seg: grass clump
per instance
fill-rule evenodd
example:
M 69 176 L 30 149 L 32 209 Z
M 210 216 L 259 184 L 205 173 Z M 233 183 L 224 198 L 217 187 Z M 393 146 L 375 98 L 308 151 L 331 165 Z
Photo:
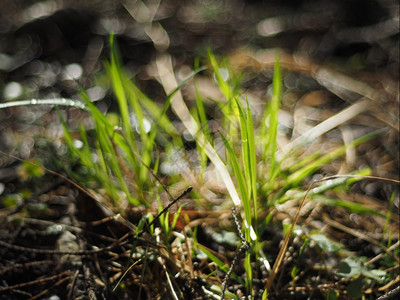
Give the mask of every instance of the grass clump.
M 243 94 L 241 77 L 234 73 L 226 60 L 219 61 L 212 51 L 208 52 L 209 71 L 224 99 L 212 99 L 214 114 L 208 111 L 209 99 L 204 99 L 199 89 L 195 88 L 195 104 L 188 109 L 180 89 L 205 68 L 197 67 L 187 78 L 177 84 L 169 56 L 159 56 L 156 60 L 160 82 L 167 95 L 163 104 L 159 105 L 144 94 L 124 72 L 115 42 L 112 36 L 110 40 L 111 58 L 104 64 L 118 107 L 118 115 L 110 113 L 104 115 L 82 90 L 80 95 L 93 122 L 92 132 L 81 126 L 77 136 L 69 130 L 67 122 L 59 111 L 66 142 L 73 157 L 80 167 L 69 175 L 90 189 L 104 189 L 113 208 L 149 207 L 158 200 L 158 216 L 147 213 L 141 218 L 127 263 L 130 267 L 120 276 L 114 289 L 120 292 L 127 288 L 123 278 L 141 266 L 141 287 L 151 267 L 161 269 L 168 283 L 161 288 L 146 290 L 149 297 L 169 294 L 176 299 L 189 294 L 193 296 L 205 295 L 216 298 L 238 299 L 245 295 L 253 299 L 311 295 L 333 299 L 344 297 L 360 298 L 371 292 L 375 285 L 388 285 L 396 280 L 395 271 L 399 246 L 395 241 L 390 226 L 392 219 L 393 197 L 388 211 L 380 211 L 342 196 L 356 183 L 365 178 L 376 180 L 367 167 L 342 176 L 316 177 L 322 168 L 339 159 L 349 150 L 357 147 L 384 133 L 380 130 L 368 133 L 344 145 L 338 145 L 325 152 L 318 150 L 308 153 L 300 146 L 284 151 L 279 143 L 279 120 L 283 92 L 281 67 L 277 56 L 274 68 L 271 96 L 262 110 L 255 110 L 250 99 Z M 197 198 L 208 213 L 217 208 L 204 200 L 202 189 L 212 168 L 223 186 L 222 199 L 217 210 L 222 214 L 230 205 L 238 212 L 230 229 L 237 227 L 237 247 L 207 245 L 199 237 L 204 229 L 192 224 L 185 205 L 181 205 L 175 212 L 165 209 L 160 195 L 164 192 L 172 199 L 169 186 L 195 186 L 190 197 Z M 384 222 L 383 237 L 377 241 L 328 217 L 336 211 L 378 218 Z M 185 132 L 195 143 L 195 163 L 189 162 L 180 172 L 189 176 L 161 174 L 160 167 L 170 148 L 188 158 L 187 143 L 178 127 L 185 128 Z M 372 260 L 356 253 L 324 230 L 325 224 L 380 248 L 380 257 Z M 141 233 L 146 230 L 151 235 L 146 237 L 151 246 L 140 245 Z M 183 279 L 177 275 L 191 277 L 184 283 L 192 288 L 180 287 L 177 281 Z M 210 127 L 210 114 L 214 119 L 217 129 Z M 206 283 L 194 283 L 196 278 L 203 278 Z M 194 265 L 203 266 L 196 270 Z
M 168 95 L 163 107 L 158 106 L 144 94 L 138 88 L 127 76 L 121 67 L 119 55 L 112 36 L 110 40 L 111 52 L 111 59 L 104 64 L 118 104 L 119 113 L 116 119 L 114 114 L 103 115 L 89 98 L 83 89 L 80 96 L 84 101 L 94 122 L 95 135 L 93 140 L 95 144 L 94 150 L 88 142 L 88 137 L 83 127 L 80 131 L 81 141 L 81 148 L 77 149 L 70 133 L 64 121 L 63 125 L 67 143 L 71 152 L 79 161 L 98 183 L 101 187 L 105 188 L 111 199 L 117 203 L 121 197 L 127 199 L 130 204 L 149 206 L 151 199 L 155 199 L 155 194 L 152 193 L 152 188 L 155 184 L 159 167 L 160 158 L 156 147 L 162 145 L 165 149 L 172 148 L 184 148 L 178 132 L 166 114 L 170 103 L 170 98 L 176 91 Z M 196 73 L 194 71 L 182 84 Z M 118 193 L 123 191 L 123 195 Z

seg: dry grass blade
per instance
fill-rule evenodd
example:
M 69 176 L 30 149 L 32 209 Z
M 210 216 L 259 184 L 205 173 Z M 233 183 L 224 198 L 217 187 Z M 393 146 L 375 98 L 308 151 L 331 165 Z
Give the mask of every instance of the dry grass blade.
M 177 296 L 172 283 L 167 269 L 165 265 L 165 263 L 162 257 L 158 257 L 158 260 L 159 262 L 162 266 L 164 270 L 166 278 L 167 278 L 168 287 L 169 287 L 171 293 L 174 300 L 178 300 L 179 299 L 178 296 Z
M 31 280 L 33 281 L 18 284 L 11 286 L 0 287 L 0 292 L 5 292 L 3 291 L 18 289 L 24 287 L 31 286 L 37 284 L 42 284 L 46 282 L 55 280 L 63 277 L 70 278 L 70 274 L 67 272 L 63 272 L 61 273 L 56 275 L 43 278 L 40 278 L 36 280 Z
M 400 296 L 400 286 L 398 286 L 396 287 L 385 294 L 377 299 L 378 300 L 385 300 L 396 299 L 396 296 L 397 298 L 399 294 Z M 394 281 L 390 283 L 391 285 L 391 286 L 399 282 L 400 280 L 400 276 L 398 276 Z M 387 288 L 386 285 L 385 287 Z M 383 290 L 385 290 L 384 288 Z
M 395 249 L 400 246 L 400 241 L 397 241 L 397 242 L 388 248 L 386 249 L 385 250 L 386 253 L 390 253 Z M 365 266 L 369 265 L 380 259 L 383 255 L 383 253 L 381 253 L 379 254 L 372 259 L 365 263 Z
M 369 108 L 371 104 L 371 100 L 367 99 L 362 99 L 338 113 L 302 134 L 302 135 L 292 141 L 288 144 L 283 147 L 283 152 L 286 153 L 293 149 L 317 138 L 336 127 L 342 124 L 360 114 L 365 111 Z
M 289 244 L 290 238 L 297 222 L 299 218 L 301 210 L 303 207 L 310 191 L 315 184 L 324 180 L 319 180 L 311 183 L 308 188 L 301 202 L 291 226 L 285 238 L 282 246 L 278 254 L 277 258 L 271 271 L 270 276 L 267 281 L 265 287 L 265 291 L 269 291 L 276 276 L 278 272 Z
M 399 263 L 400 262 L 398 258 L 394 256 L 391 252 L 389 252 L 387 248 L 374 239 L 365 234 L 354 229 L 348 227 L 327 217 L 323 216 L 323 221 L 327 224 L 335 228 L 354 236 L 370 243 L 381 248 L 395 260 Z

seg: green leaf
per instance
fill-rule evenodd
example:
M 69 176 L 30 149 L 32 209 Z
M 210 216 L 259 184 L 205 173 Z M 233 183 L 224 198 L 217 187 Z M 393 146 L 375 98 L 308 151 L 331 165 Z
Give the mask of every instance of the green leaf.
M 383 282 L 386 275 L 387 275 L 386 271 L 377 269 L 374 269 L 370 270 L 363 266 L 362 269 L 362 275 L 364 275 L 364 276 L 375 280 L 379 282 Z
M 373 270 L 368 269 L 360 259 L 347 257 L 339 263 L 338 270 L 336 273 L 338 276 L 345 277 L 350 277 L 362 275 L 365 277 L 370 278 L 379 282 L 383 282 L 385 275 L 386 277 L 386 272 L 382 270 L 376 269 L 371 269 Z
M 360 263 L 356 261 L 349 257 L 347 257 L 339 263 L 338 270 L 336 273 L 339 276 L 344 277 L 348 277 L 357 276 L 361 274 L 361 268 Z
M 312 234 L 310 237 L 311 240 L 315 242 L 318 246 L 320 248 L 325 251 L 330 252 L 337 252 L 343 249 L 342 248 L 339 244 L 338 244 L 328 239 L 325 235 L 321 234 Z
M 362 290 L 364 283 L 364 281 L 362 277 L 361 276 L 350 282 L 346 289 L 347 291 L 347 295 L 348 297 L 357 299 L 362 297 Z

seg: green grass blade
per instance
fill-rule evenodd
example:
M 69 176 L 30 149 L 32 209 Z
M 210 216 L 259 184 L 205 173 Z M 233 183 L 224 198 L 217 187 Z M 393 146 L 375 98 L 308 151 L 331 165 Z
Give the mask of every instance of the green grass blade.
M 172 222 L 170 228 L 171 226 L 171 230 L 174 230 L 178 220 L 181 214 L 181 212 L 182 208 L 186 205 L 185 204 L 181 204 L 183 205 L 180 205 L 178 209 L 174 214 Z
M 247 292 L 249 295 L 253 296 L 253 269 L 251 263 L 251 254 L 250 252 L 246 252 L 244 265 L 246 274 L 246 279 L 245 283 Z
M 132 93 L 134 93 L 136 98 L 140 99 L 141 104 L 146 111 L 151 115 L 153 120 L 155 120 L 155 125 L 151 128 L 158 127 L 165 131 L 168 135 L 174 136 L 178 134 L 175 127 L 172 123 L 167 117 L 166 113 L 170 105 L 170 101 L 168 97 L 164 103 L 163 107 L 161 108 L 152 100 L 145 95 L 131 80 L 126 82 L 126 88 Z
M 128 141 L 131 141 L 133 135 L 132 128 L 130 120 L 129 112 L 128 103 L 121 77 L 120 72 L 122 69 L 120 65 L 120 59 L 118 51 L 116 44 L 114 40 L 114 36 L 111 34 L 109 42 L 111 50 L 111 62 L 106 62 L 105 67 L 110 78 L 112 83 L 114 93 L 118 103 L 124 130 Z M 133 148 L 136 149 L 136 147 Z
M 204 134 L 204 140 L 200 145 L 200 141 L 196 140 L 197 150 L 199 154 L 200 160 L 200 165 L 201 171 L 200 178 L 203 178 L 203 175 L 205 171 L 207 163 L 207 155 L 205 151 L 205 145 L 206 141 L 211 141 L 211 135 L 205 110 L 203 99 L 196 85 L 195 87 L 195 91 L 197 112 L 198 120 L 197 120 L 200 125 L 200 127 Z
M 269 119 L 269 125 L 267 137 L 268 137 L 267 141 L 268 153 L 270 159 L 269 175 L 269 180 L 271 183 L 274 179 L 276 164 L 276 159 L 275 155 L 277 147 L 277 141 L 278 123 L 279 121 L 278 116 L 280 105 L 282 90 L 282 77 L 281 72 L 280 63 L 278 59 L 276 59 L 273 78 L 273 95 L 269 107 L 268 111 Z
M 236 103 L 239 114 L 239 120 L 241 132 L 242 159 L 243 163 L 245 183 L 247 187 L 247 196 L 244 201 L 249 201 L 249 203 L 242 204 L 248 206 L 251 211 L 250 204 L 252 201 L 253 205 L 253 216 L 255 221 L 257 218 L 257 198 L 256 157 L 254 135 L 254 127 L 251 112 L 247 101 L 247 107 L 245 111 L 237 99 L 238 98 L 234 98 Z M 246 218 L 247 223 L 251 225 L 248 219 Z
M 242 204 L 243 202 L 243 198 L 245 198 L 247 203 L 248 201 L 249 203 L 247 190 L 246 188 L 245 179 L 240 167 L 236 154 L 227 139 L 220 132 L 220 136 L 227 150 L 229 161 L 231 162 L 231 166 L 236 177 L 239 186 L 239 190 L 242 198 Z M 250 214 L 247 215 L 250 219 Z
M 345 176 L 332 179 L 321 182 L 318 186 L 309 191 L 310 198 L 313 195 L 321 194 L 329 190 L 333 190 L 338 187 L 343 185 L 347 186 L 364 178 L 361 176 L 368 176 L 370 173 L 370 169 L 364 169 L 353 173 L 349 174 L 349 177 Z M 294 199 L 300 199 L 304 197 L 307 192 L 302 190 L 300 191 L 291 188 L 290 192 L 286 189 L 287 192 L 286 195 L 281 195 L 279 198 L 274 200 L 281 204 L 287 201 Z M 271 203 L 275 203 L 274 201 Z
M 250 108 L 247 101 L 247 116 L 246 120 L 248 147 L 248 165 L 250 178 L 251 196 L 253 204 L 253 217 L 256 221 L 258 217 L 258 206 L 257 183 L 257 162 L 255 141 L 254 134 L 254 127 L 251 113 Z
M 251 230 L 252 220 L 250 202 L 249 195 L 248 193 L 244 175 L 240 167 L 236 154 L 227 139 L 220 133 L 221 138 L 227 150 L 228 157 L 239 187 L 240 194 L 242 198 L 242 203 L 245 214 L 246 229 L 245 234 L 247 240 L 250 241 Z
M 319 202 L 327 206 L 336 207 L 341 207 L 346 209 L 351 212 L 359 214 L 363 214 L 376 215 L 381 217 L 384 218 L 385 216 L 378 211 L 374 209 L 366 207 L 362 204 L 331 197 L 324 196 L 320 195 L 315 195 L 309 199 Z
M 348 147 L 356 147 L 361 144 L 384 133 L 381 129 L 376 131 L 372 132 L 361 137 L 351 142 L 346 145 L 342 146 L 319 158 L 314 161 L 315 162 L 310 163 L 299 170 L 290 175 L 287 179 L 287 186 L 296 186 L 301 183 L 302 180 L 313 173 L 317 170 L 322 166 L 343 155 Z
M 207 257 L 211 259 L 223 272 L 227 273 L 229 269 L 227 265 L 225 264 L 213 254 L 205 247 L 200 244 L 196 245 L 207 255 Z
M 226 273 L 229 271 L 229 267 L 225 264 L 213 254 L 207 248 L 200 244 L 197 244 L 198 247 L 206 254 L 208 258 L 212 260 L 222 271 Z M 231 274 L 231 275 L 233 279 L 242 284 L 244 284 L 243 280 L 242 280 L 234 273 Z
M 247 196 L 241 201 L 250 201 L 251 197 L 250 169 L 249 162 L 249 147 L 248 134 L 246 120 L 246 116 L 244 111 L 238 99 L 234 98 L 235 103 L 237 108 L 240 127 L 241 141 L 242 155 L 242 160 L 244 172 L 244 176 L 245 184 L 249 187 L 247 192 Z M 233 149 L 232 145 L 231 148 Z
M 229 101 L 233 98 L 233 94 L 231 89 L 229 85 L 226 81 L 221 73 L 220 68 L 220 67 L 217 62 L 216 58 L 209 48 L 208 53 L 208 58 L 217 80 L 218 85 L 221 91 L 227 100 Z
M 293 173 L 306 166 L 310 163 L 316 159 L 321 156 L 321 151 L 317 151 L 312 153 L 306 157 L 301 159 L 300 161 L 296 162 L 288 168 L 287 167 L 287 171 L 290 173 Z

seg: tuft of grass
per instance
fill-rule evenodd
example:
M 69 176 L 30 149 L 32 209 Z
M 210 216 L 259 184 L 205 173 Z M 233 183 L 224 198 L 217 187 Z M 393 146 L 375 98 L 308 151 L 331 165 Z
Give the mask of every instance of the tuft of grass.
M 350 282 L 346 292 L 359 297 L 368 283 L 387 283 L 392 273 L 383 270 L 384 264 L 392 269 L 397 263 L 392 254 L 400 249 L 392 240 L 376 242 L 379 247 L 386 249 L 385 260 L 381 266 L 376 266 L 361 257 L 352 257 L 345 247 L 331 240 L 321 231 L 308 232 L 300 227 L 300 213 L 308 200 L 314 205 L 344 209 L 349 213 L 364 214 L 384 219 L 384 234 L 393 234 L 389 228 L 395 197 L 393 193 L 388 213 L 384 214 L 365 205 L 339 198 L 338 194 L 348 189 L 353 183 L 370 176 L 371 169 L 358 170 L 346 175 L 328 177 L 312 182 L 306 191 L 304 188 L 320 169 L 344 155 L 347 149 L 356 147 L 384 133 L 380 130 L 369 133 L 343 146 L 339 146 L 326 153 L 318 150 L 304 157 L 298 155 L 297 148 L 279 157 L 278 130 L 283 90 L 281 66 L 277 57 L 275 63 L 272 87 L 272 95 L 260 116 L 252 109 L 251 103 L 241 92 L 241 76 L 234 73 L 225 60 L 220 61 L 210 50 L 207 55 L 211 72 L 219 89 L 226 99 L 214 101 L 220 117 L 217 134 L 211 130 L 204 100 L 199 90 L 195 88 L 195 104 L 189 110 L 179 90 L 192 78 L 205 69 L 196 65 L 195 71 L 178 84 L 175 79 L 170 58 L 163 56 L 157 58 L 157 67 L 160 74 L 159 80 L 167 95 L 163 104 L 159 105 L 145 95 L 124 71 L 114 37 L 110 36 L 111 58 L 104 64 L 118 107 L 118 116 L 110 113 L 104 115 L 89 98 L 83 89 L 80 94 L 83 102 L 67 102 L 56 99 L 51 103 L 45 99 L 26 102 L 12 102 L 4 104 L 0 108 L 26 104 L 44 104 L 67 105 L 85 109 L 92 120 L 94 129 L 90 131 L 81 126 L 78 133 L 79 137 L 69 129 L 61 111 L 58 111 L 66 142 L 72 156 L 81 168 L 71 173 L 72 177 L 88 186 L 104 189 L 115 207 L 121 207 L 125 200 L 132 205 L 149 207 L 156 198 L 159 202 L 160 213 L 157 217 L 163 236 L 162 243 L 169 249 L 173 247 L 171 241 L 178 219 L 183 215 L 183 204 L 171 219 L 170 212 L 162 207 L 159 192 L 163 189 L 168 190 L 158 177 L 161 159 L 159 153 L 167 153 L 169 148 L 185 153 L 185 143 L 167 113 L 171 110 L 196 142 L 199 172 L 195 174 L 200 186 L 209 164 L 214 164 L 233 203 L 242 213 L 242 230 L 246 242 L 250 245 L 241 264 L 235 271 L 244 273 L 245 277 L 230 271 L 229 265 L 219 258 L 214 251 L 196 240 L 196 229 L 191 232 L 195 250 L 201 251 L 218 269 L 206 275 L 207 279 L 224 273 L 246 289 L 246 293 L 253 299 L 258 297 L 259 288 L 264 288 L 261 298 L 266 299 L 273 290 L 275 278 L 282 270 L 290 244 L 295 238 L 299 245 L 296 262 L 291 266 L 290 283 L 293 290 L 298 283 L 300 275 L 306 271 L 304 265 L 308 254 L 316 252 L 323 262 L 325 255 L 336 255 L 341 262 L 331 270 L 325 269 L 329 276 L 338 276 Z M 262 236 L 275 221 L 274 216 L 279 207 L 289 203 L 295 207 L 295 214 L 289 215 L 289 224 L 278 221 L 284 238 L 278 253 L 271 253 Z M 152 214 L 146 214 L 139 222 L 136 239 L 148 223 L 152 234 L 157 232 Z M 221 287 L 214 284 L 204 288 L 205 293 L 215 298 L 224 292 Z M 139 261 L 156 260 L 155 256 L 161 252 L 146 249 Z M 269 271 L 267 282 L 257 284 L 255 279 L 261 279 L 261 267 Z M 178 175 L 172 175 L 167 179 L 169 186 L 185 180 Z M 135 241 L 132 245 L 131 257 L 134 250 L 139 254 L 144 252 Z M 326 298 L 338 297 L 336 290 L 330 289 L 326 291 Z M 226 296 L 232 299 L 240 299 L 237 295 L 227 291 Z M 225 156 L 216 146 L 222 142 L 225 149 Z M 192 259 L 192 252 L 187 250 L 187 261 Z M 189 250 L 188 235 L 183 238 Z M 116 285 L 121 284 L 126 272 Z M 163 262 L 165 273 L 169 276 L 166 267 Z M 285 165 L 286 160 L 295 162 Z
M 161 143 L 166 147 L 183 149 L 182 140 L 173 124 L 166 114 L 171 102 L 171 97 L 192 77 L 203 68 L 199 68 L 182 81 L 180 85 L 167 96 L 164 106 L 160 107 L 144 94 L 140 90 L 126 74 L 122 68 L 118 50 L 113 35 L 110 39 L 111 57 L 110 61 L 105 62 L 105 67 L 112 86 L 119 110 L 119 116 L 116 124 L 112 122 L 112 115 L 103 115 L 91 101 L 83 89 L 80 94 L 94 123 L 95 132 L 94 141 L 94 148 L 89 144 L 86 130 L 80 128 L 81 148 L 76 149 L 76 142 L 61 115 L 60 116 L 66 139 L 67 144 L 71 152 L 85 169 L 90 170 L 91 177 L 97 182 L 99 186 L 105 188 L 110 198 L 116 203 L 125 198 L 132 204 L 149 206 L 150 202 L 155 197 L 151 192 L 157 175 L 159 158 L 155 147 Z
M 226 71 L 230 68 L 219 64 L 213 54 L 209 52 L 209 59 L 218 86 L 225 98 L 225 102 L 217 103 L 222 113 L 221 127 L 225 130 L 219 134 L 226 149 L 227 165 L 232 175 L 232 180 L 236 182 L 244 214 L 244 234 L 246 241 L 253 245 L 246 254 L 244 265 L 247 293 L 253 297 L 255 296 L 253 288 L 254 265 L 259 263 L 253 260 L 259 256 L 264 258 L 269 256 L 263 248 L 263 244 L 259 239 L 259 230 L 263 231 L 263 225 L 260 219 L 261 208 L 271 211 L 276 204 L 297 199 L 304 199 L 298 210 L 298 214 L 307 197 L 324 205 L 344 208 L 350 212 L 383 216 L 381 214 L 360 204 L 324 196 L 324 193 L 340 188 L 344 189 L 364 176 L 368 176 L 370 171 L 366 169 L 348 177 L 344 177 L 328 180 L 319 186 L 304 192 L 295 193 L 296 190 L 302 189 L 305 181 L 316 173 L 319 169 L 343 155 L 348 148 L 358 146 L 373 138 L 382 135 L 385 131 L 380 130 L 367 134 L 345 145 L 332 150 L 328 153 L 315 152 L 288 167 L 283 167 L 282 160 L 277 159 L 277 146 L 280 100 L 282 93 L 282 76 L 278 59 L 275 64 L 273 80 L 273 93 L 261 118 L 261 123 L 254 126 L 253 117 L 248 101 L 239 94 L 240 89 L 238 81 L 228 79 L 238 78 Z M 264 291 L 263 297 L 266 298 L 274 280 L 274 276 L 278 271 L 299 216 L 293 220 L 290 229 L 287 233 L 284 245 L 281 250 Z M 220 266 L 221 270 L 226 271 L 226 267 Z M 214 257 L 210 255 L 210 259 L 215 262 Z M 291 192 L 289 198 L 286 192 Z M 255 140 L 260 141 L 256 146 Z M 259 201 L 263 199 L 268 201 Z

